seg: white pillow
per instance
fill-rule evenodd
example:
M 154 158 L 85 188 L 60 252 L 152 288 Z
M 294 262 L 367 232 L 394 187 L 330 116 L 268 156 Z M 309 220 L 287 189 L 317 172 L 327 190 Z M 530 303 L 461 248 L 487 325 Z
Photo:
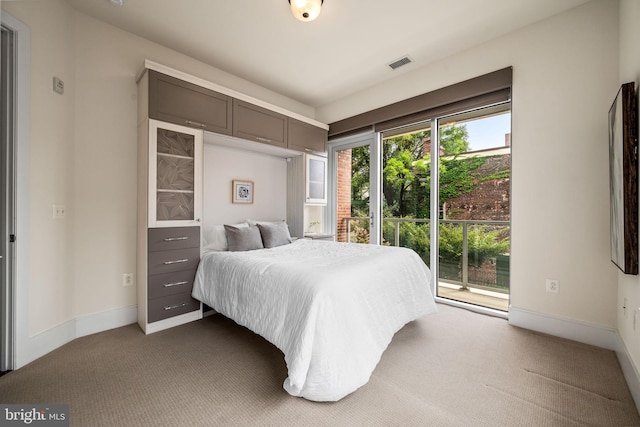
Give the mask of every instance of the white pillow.
M 209 225 L 203 227 L 203 250 L 224 251 L 228 250 L 228 243 L 225 230 L 224 225 Z M 247 227 L 249 226 L 246 222 L 231 225 L 237 228 Z

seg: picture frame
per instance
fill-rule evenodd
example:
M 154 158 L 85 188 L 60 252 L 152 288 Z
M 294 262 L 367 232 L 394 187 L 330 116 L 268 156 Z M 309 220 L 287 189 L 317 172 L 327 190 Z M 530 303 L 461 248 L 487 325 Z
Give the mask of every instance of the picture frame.
M 254 200 L 254 185 L 253 181 L 243 180 L 232 180 L 232 203 L 237 204 L 252 204 Z
M 610 198 L 611 261 L 625 274 L 638 275 L 638 140 L 637 135 L 638 123 L 637 100 L 635 92 L 634 83 L 630 82 L 621 86 L 609 111 L 608 117 L 609 131 L 609 162 Z

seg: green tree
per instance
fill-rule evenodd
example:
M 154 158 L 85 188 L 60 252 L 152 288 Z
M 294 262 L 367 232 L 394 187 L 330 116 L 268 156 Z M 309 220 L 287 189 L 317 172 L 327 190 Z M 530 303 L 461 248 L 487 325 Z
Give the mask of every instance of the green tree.
M 352 177 L 351 186 L 352 196 L 351 215 L 354 217 L 369 217 L 369 211 L 370 177 L 370 151 L 369 146 L 352 148 Z
M 440 146 L 446 156 L 457 155 L 457 154 L 469 151 L 468 132 L 465 125 L 454 125 L 443 126 L 440 130 Z
M 479 266 L 489 259 L 493 259 L 497 256 L 508 252 L 510 247 L 510 241 L 503 227 L 497 228 L 490 226 L 476 226 L 468 228 L 468 245 L 469 261 L 471 265 Z M 441 258 L 450 262 L 455 262 L 458 267 L 461 265 L 463 246 L 463 227 L 459 224 L 441 224 L 439 228 L 439 254 Z
M 383 141 L 383 201 L 385 217 L 400 217 L 429 218 L 430 214 L 430 164 L 431 154 L 429 148 L 431 141 L 431 130 L 420 131 L 389 138 Z M 469 149 L 468 134 L 465 125 L 451 125 L 441 128 L 439 149 L 447 156 L 454 156 Z M 441 159 L 440 164 L 440 171 L 441 181 L 448 184 L 448 191 L 441 195 L 441 204 L 445 199 L 453 197 L 457 192 L 470 191 L 469 185 L 471 181 L 468 173 L 471 169 L 459 170 L 455 164 L 452 173 L 448 173 L 450 160 Z M 458 186 L 454 184 L 463 174 L 467 174 Z
M 383 174 L 382 178 L 383 196 L 383 218 L 430 218 L 431 164 L 431 153 L 429 149 L 431 140 L 431 130 L 426 130 L 385 139 L 383 143 Z M 450 125 L 441 128 L 439 150 L 442 155 L 439 161 L 439 204 L 473 190 L 477 179 L 474 173 L 487 159 L 480 157 L 458 158 L 457 155 L 469 150 L 468 133 L 464 125 Z M 367 147 L 352 150 L 352 216 L 367 217 L 369 202 L 369 175 L 370 153 Z M 469 235 L 470 253 L 474 255 L 474 262 L 479 263 L 507 250 L 509 243 L 508 237 L 498 238 L 496 234 L 487 230 L 473 228 Z M 429 223 L 400 223 L 399 230 L 400 245 L 414 249 L 427 263 L 429 259 Z M 460 227 L 444 228 L 440 235 L 440 256 L 457 265 L 462 253 L 462 232 Z M 352 241 L 367 242 L 369 233 L 368 224 L 354 222 L 352 226 Z M 392 222 L 383 222 L 383 242 L 394 245 L 396 229 Z

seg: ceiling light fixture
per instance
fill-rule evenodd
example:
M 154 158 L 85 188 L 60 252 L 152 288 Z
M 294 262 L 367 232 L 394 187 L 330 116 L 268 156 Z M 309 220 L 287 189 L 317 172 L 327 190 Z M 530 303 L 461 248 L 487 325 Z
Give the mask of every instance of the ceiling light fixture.
M 299 20 L 305 22 L 311 21 L 317 18 L 321 11 L 321 7 L 323 3 L 323 0 L 289 0 L 291 7 L 292 14 Z
M 124 4 L 124 0 L 109 0 L 110 3 L 114 6 L 119 7 L 123 5 Z

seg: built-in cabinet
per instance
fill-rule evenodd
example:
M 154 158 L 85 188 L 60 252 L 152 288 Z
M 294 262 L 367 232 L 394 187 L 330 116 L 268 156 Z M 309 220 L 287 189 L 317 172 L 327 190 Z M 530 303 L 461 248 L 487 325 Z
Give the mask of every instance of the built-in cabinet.
M 287 222 L 292 236 L 299 238 L 305 237 L 305 235 L 321 233 L 324 228 L 324 208 L 327 202 L 327 158 L 309 154 L 304 154 L 293 158 L 288 159 L 287 170 Z
M 200 256 L 200 223 L 202 208 L 202 172 L 203 134 L 202 130 L 146 118 L 139 126 L 138 173 L 138 270 L 137 274 L 138 322 L 146 334 L 202 318 L 201 304 L 190 296 Z
M 318 154 L 326 154 L 328 130 L 252 103 L 152 70 L 147 70 L 141 77 L 139 85 L 149 95 L 139 103 L 138 117 L 145 117 L 225 135 L 230 135 L 247 140 L 305 153 Z
M 148 232 L 147 304 L 147 329 L 161 325 L 161 321 L 187 314 L 188 321 L 190 321 L 188 313 L 194 313 L 196 318 L 200 317 L 200 302 L 190 297 L 200 256 L 200 227 L 170 227 L 168 228 L 149 228 Z
M 294 150 L 312 154 L 323 154 L 327 152 L 327 144 L 328 134 L 327 130 L 293 118 L 288 118 L 288 148 Z
M 156 120 L 149 120 L 148 155 L 149 172 L 148 177 L 148 204 L 149 208 L 148 227 L 199 226 L 202 212 L 202 165 L 203 135 L 202 131 L 169 123 L 160 122 Z
M 233 136 L 249 140 L 272 145 L 284 148 L 287 148 L 287 117 L 283 115 L 241 100 L 233 99 Z
M 327 152 L 327 127 L 294 118 L 273 109 L 265 108 L 266 104 L 226 89 L 212 90 L 218 87 L 155 63 L 150 69 L 148 60 L 138 80 L 138 248 L 137 252 L 138 322 L 146 334 L 202 318 L 202 304 L 190 297 L 200 253 L 200 222 L 202 210 L 202 171 L 204 131 L 227 135 L 231 141 L 254 141 L 258 151 L 276 148 L 288 157 L 293 153 L 306 153 L 291 160 L 288 182 L 288 219 L 293 236 L 302 237 L 309 227 L 305 222 L 319 223 L 316 213 L 304 214 L 312 207 L 315 212 L 326 203 L 326 158 L 315 156 Z
M 327 201 L 327 158 L 309 154 L 304 154 L 305 170 L 305 203 L 309 205 L 326 205 Z
M 153 119 L 227 135 L 232 135 L 232 97 L 202 87 L 150 69 L 144 78 L 148 79 L 148 117 Z

